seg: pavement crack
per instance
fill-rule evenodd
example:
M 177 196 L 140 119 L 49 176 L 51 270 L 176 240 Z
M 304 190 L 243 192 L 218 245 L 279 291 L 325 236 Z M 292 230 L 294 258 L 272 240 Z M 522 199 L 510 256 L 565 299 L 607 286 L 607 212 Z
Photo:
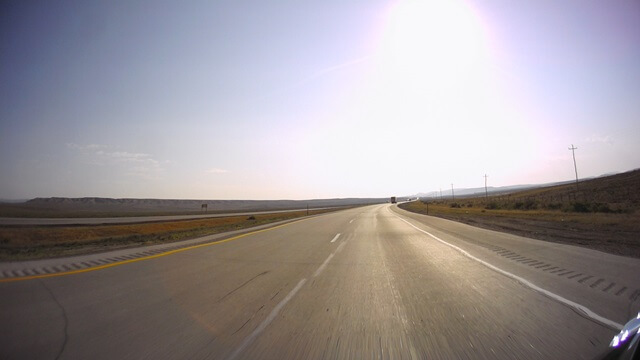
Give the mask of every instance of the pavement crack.
M 66 312 L 64 308 L 50 288 L 40 279 L 40 282 L 60 309 L 64 322 L 63 333 L 64 331 L 64 339 L 61 347 L 55 357 L 56 360 L 60 358 L 64 351 L 66 347 L 68 340 L 68 320 Z
M 263 309 L 265 305 L 263 304 L 260 308 L 253 313 L 252 316 L 243 323 L 240 328 L 239 328 L 231 334 L 234 335 L 238 332 L 248 323 L 252 320 L 259 311 Z
M 252 281 L 259 277 L 268 273 L 270 271 L 265 271 L 261 273 L 256 275 L 250 279 L 246 281 L 242 284 L 236 288 L 229 292 L 217 301 L 217 302 L 221 302 L 222 301 L 226 298 Z

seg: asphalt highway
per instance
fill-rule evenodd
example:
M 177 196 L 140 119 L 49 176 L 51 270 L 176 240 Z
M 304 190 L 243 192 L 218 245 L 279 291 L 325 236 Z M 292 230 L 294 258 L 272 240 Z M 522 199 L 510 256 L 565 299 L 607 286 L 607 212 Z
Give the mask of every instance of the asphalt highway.
M 422 215 L 410 214 L 391 205 L 376 205 L 329 213 L 212 243 L 93 267 L 70 266 L 52 273 L 39 270 L 37 261 L 28 263 L 34 270 L 15 273 L 22 276 L 0 278 L 0 359 L 376 359 L 590 359 L 605 349 L 618 328 L 639 311 L 640 261 L 585 249 L 523 238 Z

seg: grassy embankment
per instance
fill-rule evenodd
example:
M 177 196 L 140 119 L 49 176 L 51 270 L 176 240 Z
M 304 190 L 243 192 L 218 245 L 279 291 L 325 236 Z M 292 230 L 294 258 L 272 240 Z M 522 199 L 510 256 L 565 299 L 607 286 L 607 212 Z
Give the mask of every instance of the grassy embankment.
M 577 192 L 575 184 L 562 185 L 496 196 L 429 201 L 425 200 L 399 205 L 405 210 L 426 214 L 436 216 L 462 222 L 476 226 L 543 240 L 581 246 L 615 254 L 640 258 L 640 176 L 640 170 L 581 182 Z
M 172 242 L 235 230 L 248 228 L 265 224 L 302 217 L 306 215 L 306 211 L 295 211 L 293 212 L 225 217 L 194 220 L 90 226 L 0 226 L 0 261 L 46 258 L 99 252 L 123 248 Z M 310 210 L 309 214 L 317 214 L 339 210 L 337 209 L 327 209 L 323 210 Z

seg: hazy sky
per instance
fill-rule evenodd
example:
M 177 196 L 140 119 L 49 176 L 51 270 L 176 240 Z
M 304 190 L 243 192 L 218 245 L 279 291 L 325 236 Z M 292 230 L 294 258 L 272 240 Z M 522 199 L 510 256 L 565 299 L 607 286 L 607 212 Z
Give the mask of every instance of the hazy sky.
M 83 196 L 225 199 L 293 199 L 343 197 L 383 197 L 459 187 L 483 187 L 485 172 L 493 186 L 569 180 L 574 176 L 570 145 L 575 143 L 579 175 L 588 176 L 640 168 L 640 1 L 617 1 L 515 1 L 511 0 L 375 1 L 22 1 L 3 1 L 0 6 L 0 198 L 29 198 L 39 196 Z

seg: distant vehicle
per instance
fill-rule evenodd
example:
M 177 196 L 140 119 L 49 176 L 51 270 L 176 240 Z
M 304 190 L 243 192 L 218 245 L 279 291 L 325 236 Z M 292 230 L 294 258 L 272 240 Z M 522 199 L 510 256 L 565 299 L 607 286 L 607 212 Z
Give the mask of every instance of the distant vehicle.
M 391 198 L 391 203 L 393 204 L 397 203 L 396 197 L 394 196 L 392 197 Z

